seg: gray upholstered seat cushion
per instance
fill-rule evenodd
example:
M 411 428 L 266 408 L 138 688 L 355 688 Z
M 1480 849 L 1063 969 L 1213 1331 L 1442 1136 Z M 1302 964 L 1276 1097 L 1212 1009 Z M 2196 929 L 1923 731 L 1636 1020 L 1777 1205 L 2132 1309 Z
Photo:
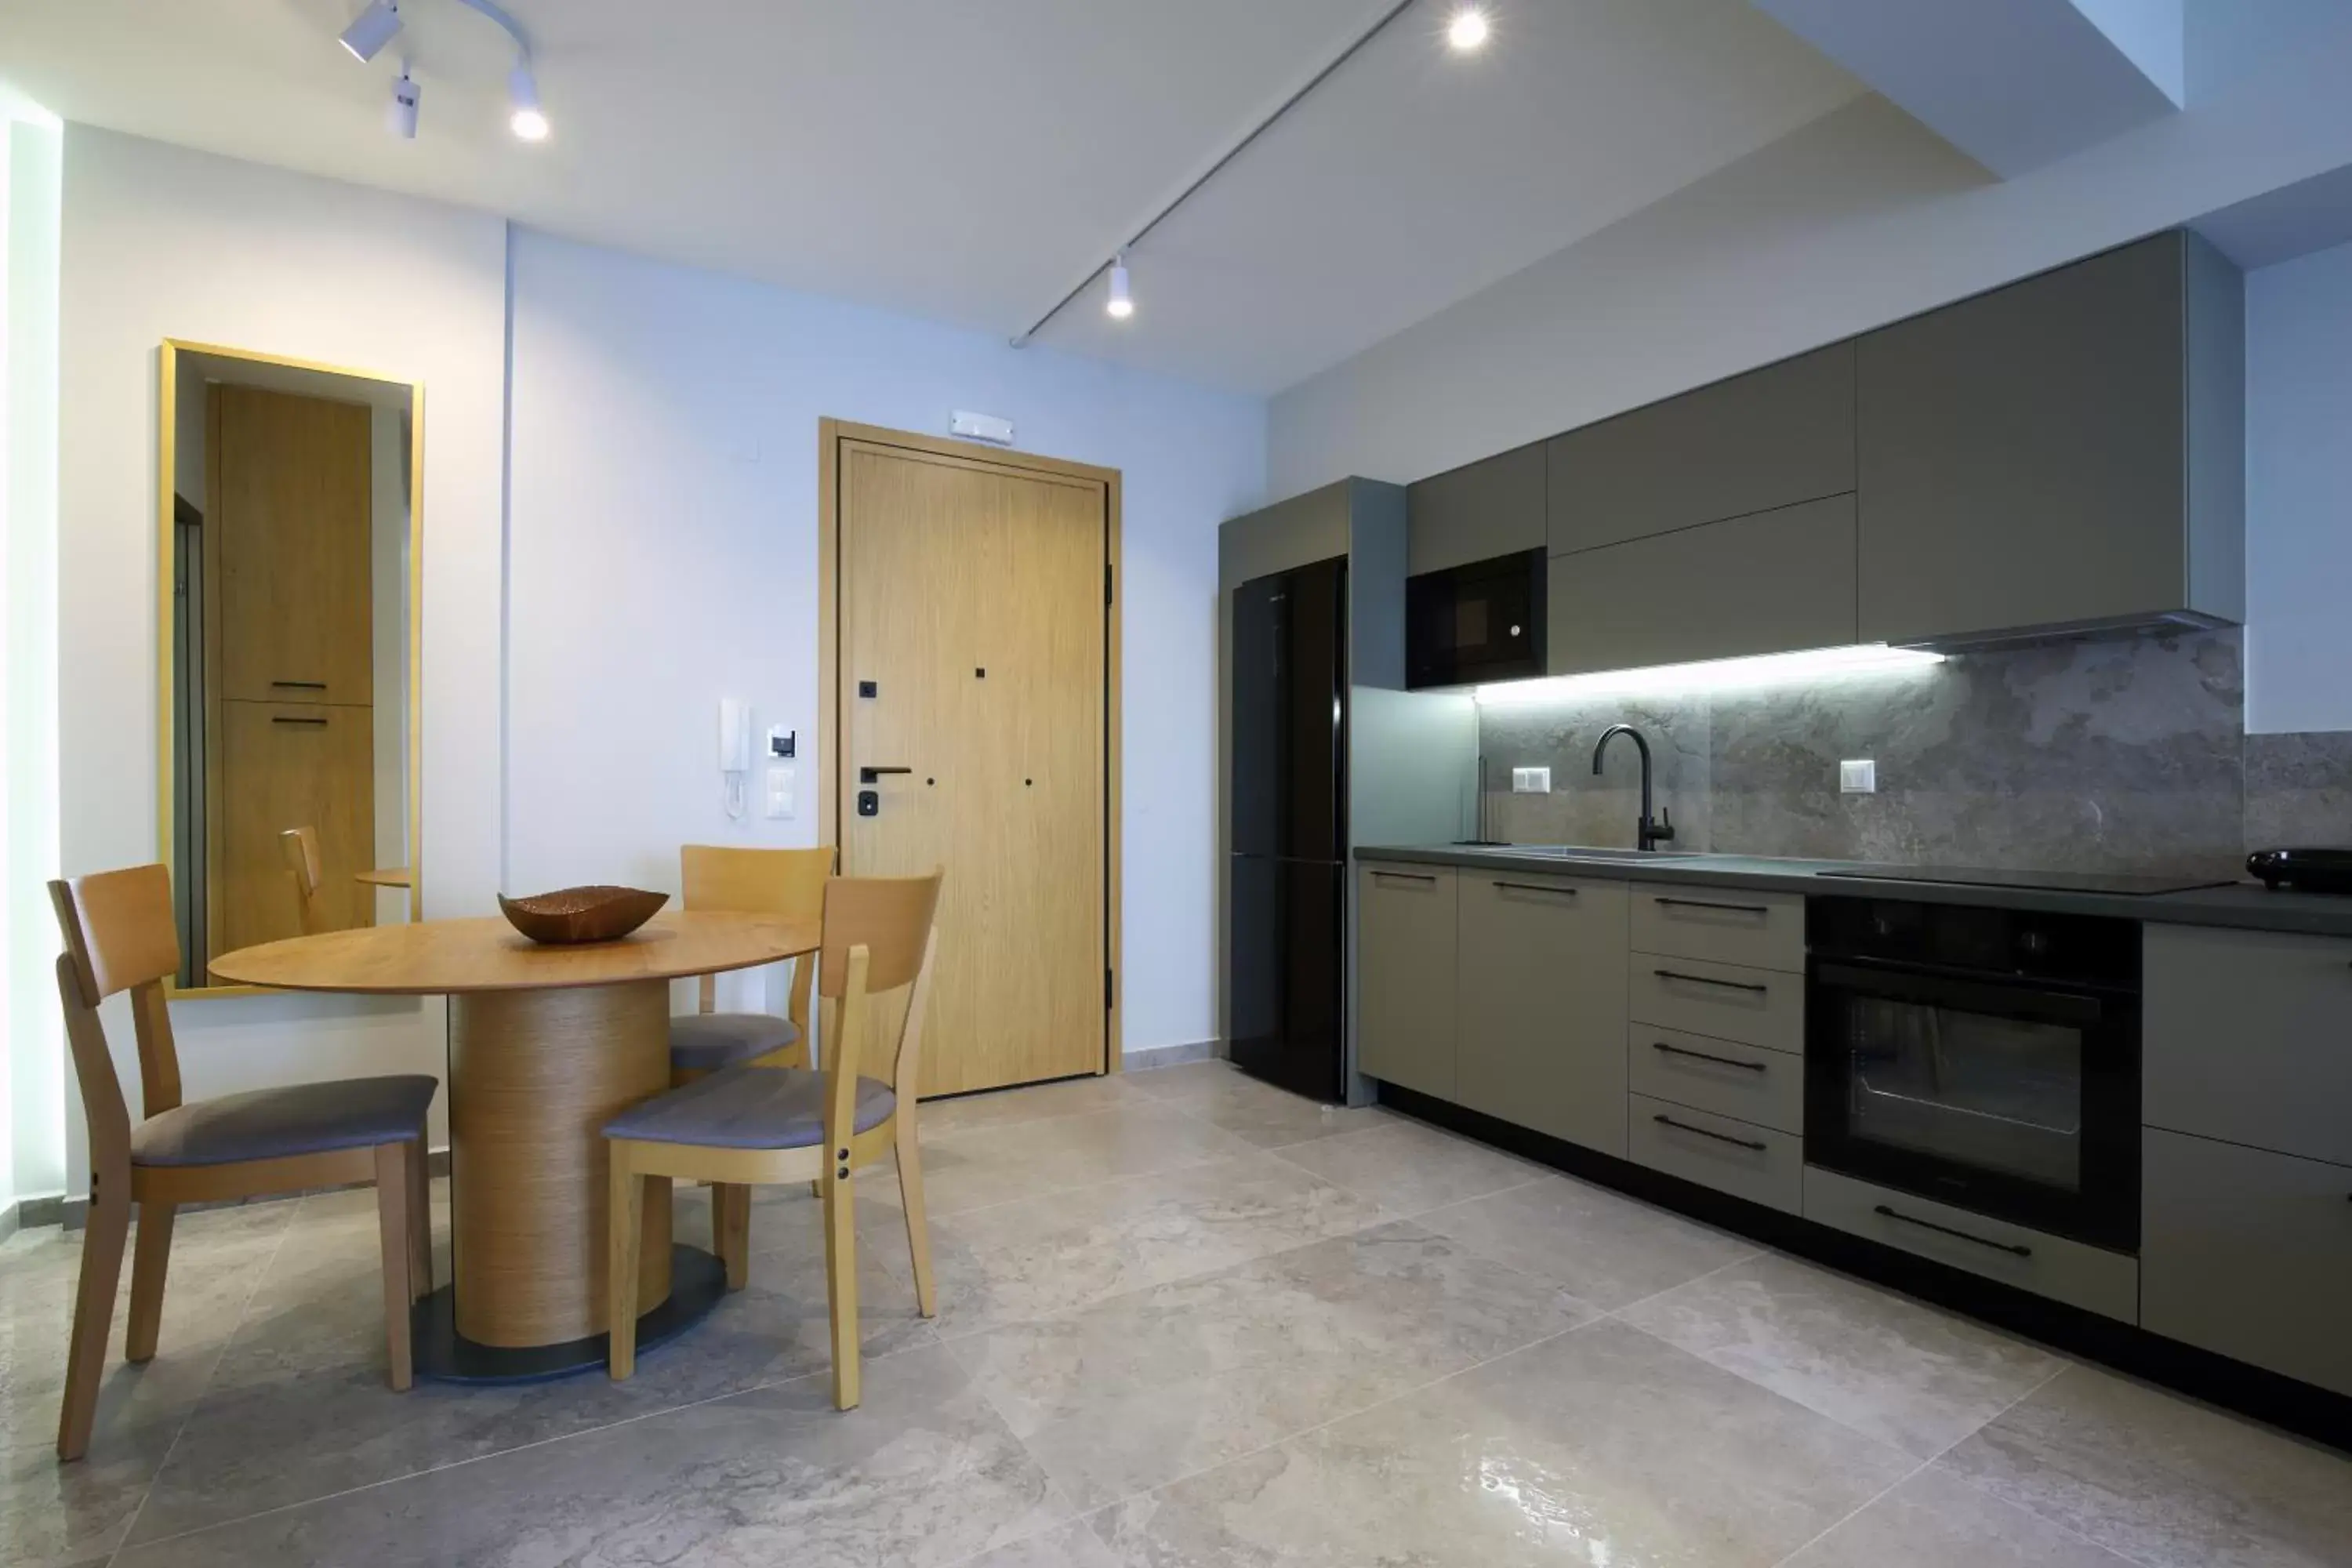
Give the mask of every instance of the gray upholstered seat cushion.
M 824 1142 L 823 1110 L 827 1080 L 820 1071 L 746 1066 L 725 1069 L 629 1108 L 604 1126 L 606 1137 L 729 1148 L 778 1150 L 818 1146 Z M 896 1101 L 890 1087 L 862 1076 L 856 1085 L 855 1129 L 867 1131 L 889 1117 Z
M 200 1166 L 365 1147 L 420 1137 L 438 1082 L 431 1077 L 405 1075 L 326 1081 L 247 1091 L 185 1104 L 149 1119 L 132 1131 L 131 1163 L 148 1166 Z
M 759 1013 L 712 1013 L 673 1016 L 669 1025 L 670 1062 L 673 1068 L 706 1072 L 744 1062 L 793 1045 L 801 1037 L 798 1028 L 787 1018 Z

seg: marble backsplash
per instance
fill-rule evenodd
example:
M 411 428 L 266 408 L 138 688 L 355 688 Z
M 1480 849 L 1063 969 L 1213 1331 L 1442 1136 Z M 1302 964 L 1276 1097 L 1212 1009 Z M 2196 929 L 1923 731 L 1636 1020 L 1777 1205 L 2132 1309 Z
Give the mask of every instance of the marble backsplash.
M 1608 724 L 1629 721 L 1643 730 L 1654 748 L 1657 801 L 1672 814 L 1678 849 L 1901 863 L 2238 876 L 2250 846 L 2352 842 L 2352 733 L 2245 736 L 2241 634 L 2235 631 L 2154 633 L 1969 653 L 1928 668 L 1838 675 L 1778 688 L 1669 697 L 1595 695 L 1482 707 L 1487 837 L 1514 841 L 1630 845 L 1638 805 L 1636 755 L 1626 741 L 1613 743 L 1601 777 L 1591 775 L 1591 747 Z M 1837 786 L 1841 759 L 1874 760 L 1877 792 L 1843 795 Z M 1535 764 L 1552 768 L 1552 794 L 1512 795 L 1509 769 Z

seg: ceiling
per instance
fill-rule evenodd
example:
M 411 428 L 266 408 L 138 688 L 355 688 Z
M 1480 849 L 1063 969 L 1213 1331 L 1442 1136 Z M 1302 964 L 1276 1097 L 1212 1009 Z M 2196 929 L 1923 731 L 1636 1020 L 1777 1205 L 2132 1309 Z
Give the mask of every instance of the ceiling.
M 451 0 L 402 0 L 406 31 L 369 67 L 355 65 L 333 42 L 361 0 L 11 0 L 0 12 L 0 73 L 66 119 L 499 212 L 552 233 L 1012 336 L 1029 326 L 1146 219 L 1378 19 L 1391 0 L 872 0 L 819 5 L 807 0 L 507 0 L 531 38 L 552 138 L 527 146 L 504 131 L 503 83 L 511 51 L 491 24 Z M 1039 342 L 1252 392 L 1278 391 L 1859 96 L 1862 85 L 1741 0 L 1492 0 L 1493 41 L 1475 57 L 1447 51 L 1440 0 L 1419 0 L 1133 252 L 1137 315 L 1114 326 L 1090 292 L 1039 333 Z M 421 135 L 406 143 L 385 133 L 384 105 L 404 48 L 423 91 Z

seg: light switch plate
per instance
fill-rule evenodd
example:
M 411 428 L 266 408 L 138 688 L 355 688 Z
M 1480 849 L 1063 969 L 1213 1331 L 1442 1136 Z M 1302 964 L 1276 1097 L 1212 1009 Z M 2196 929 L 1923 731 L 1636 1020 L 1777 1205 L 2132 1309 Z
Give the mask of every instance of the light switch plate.
M 765 816 L 771 819 L 791 819 L 795 814 L 796 770 L 793 766 L 775 765 L 766 769 L 765 790 Z
M 1550 769 L 1547 766 L 1538 767 L 1514 767 L 1512 771 L 1512 788 L 1514 793 L 1547 794 L 1550 792 Z
M 1867 759 L 1840 761 L 1840 786 L 1843 793 L 1867 794 L 1875 792 L 1874 761 Z

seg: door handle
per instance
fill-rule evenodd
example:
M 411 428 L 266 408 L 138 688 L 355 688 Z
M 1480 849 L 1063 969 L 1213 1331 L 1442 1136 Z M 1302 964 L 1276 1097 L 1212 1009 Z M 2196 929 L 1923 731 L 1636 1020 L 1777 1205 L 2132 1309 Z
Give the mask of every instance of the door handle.
M 321 681 L 274 679 L 269 683 L 273 689 L 290 689 L 323 690 L 328 689 L 328 683 Z
M 1683 1131 L 1698 1135 L 1754 1152 L 1769 1152 L 1769 1143 L 1748 1140 L 1718 1132 L 1679 1121 L 1663 1114 L 1656 1114 L 1652 1117 L 1654 1122 Z
M 1578 898 L 1580 889 L 1570 887 L 1558 887 L 1498 880 L 1491 885 L 1499 890 L 1511 890 L 1570 898 Z
M 1662 1053 L 1688 1058 L 1719 1065 L 1761 1073 L 1768 1071 L 1768 1064 L 1759 1061 L 1748 1061 L 1681 1047 L 1661 1041 L 1653 1041 L 1654 1048 Z
M 1654 969 L 1654 975 L 1662 980 L 1714 986 L 1727 989 L 1769 995 L 1770 986 L 1761 984 L 1743 983 L 1663 969 Z
M 864 784 L 877 783 L 882 774 L 910 774 L 913 771 L 910 766 L 861 766 L 859 770 L 859 783 Z
M 2028 1246 L 1994 1240 L 1902 1213 L 1886 1205 L 1874 1205 L 1873 1212 L 1879 1215 L 1945 1236 L 2023 1258 L 2032 1257 L 2032 1248 Z
M 271 718 L 272 724 L 280 725 L 313 727 L 326 727 L 331 721 L 324 718 L 276 715 Z

